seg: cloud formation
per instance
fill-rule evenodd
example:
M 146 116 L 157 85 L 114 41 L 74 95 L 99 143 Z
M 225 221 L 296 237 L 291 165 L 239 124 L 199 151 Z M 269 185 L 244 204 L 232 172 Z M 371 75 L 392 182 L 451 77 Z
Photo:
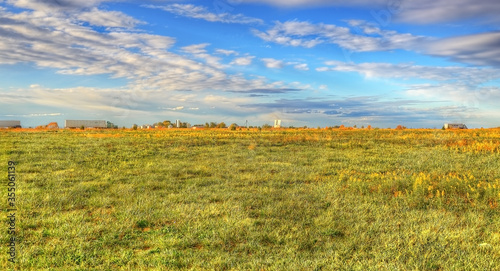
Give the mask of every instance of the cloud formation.
M 466 67 L 454 66 L 443 67 L 435 66 L 427 66 L 415 65 L 411 63 L 405 64 L 377 63 L 348 63 L 336 61 L 327 61 L 325 64 L 330 66 L 317 68 L 317 71 L 324 72 L 328 71 L 345 72 L 356 72 L 368 78 L 383 78 L 407 80 L 412 79 L 428 80 L 428 83 L 415 84 L 413 83 L 401 83 L 405 88 L 408 95 L 423 99 L 458 102 L 463 104 L 468 103 L 476 103 L 489 104 L 496 103 L 500 98 L 500 88 L 495 86 L 487 86 L 487 84 L 500 79 L 500 70 L 491 68 Z
M 435 125 L 442 125 L 441 121 L 445 121 L 448 116 L 452 115 L 456 115 L 464 116 L 475 111 L 464 106 L 431 106 L 429 102 L 425 102 L 417 100 L 402 100 L 390 101 L 384 100 L 379 97 L 369 96 L 362 97 L 331 99 L 316 99 L 312 98 L 298 99 L 278 99 L 273 102 L 246 104 L 241 106 L 267 112 L 279 112 L 283 115 L 290 116 L 294 119 L 293 115 L 312 115 L 327 118 L 334 124 L 345 123 L 361 124 L 402 123 L 406 125 L 412 125 L 419 126 L 431 119 L 436 121 Z
M 241 66 L 246 66 L 251 65 L 255 56 L 247 56 L 243 57 L 235 58 L 230 64 Z
M 454 61 L 469 64 L 485 66 L 500 67 L 500 32 L 488 32 L 486 33 L 475 34 L 469 35 L 452 37 L 434 41 L 423 44 L 422 47 L 423 52 L 430 55 L 448 58 Z
M 324 23 L 314 24 L 306 21 L 296 21 L 276 22 L 274 26 L 265 31 L 260 31 L 253 28 L 253 33 L 262 40 L 288 46 L 311 48 L 321 44 L 335 44 L 342 48 L 358 52 L 381 51 L 400 49 L 410 50 L 428 38 L 389 30 L 383 30 L 374 25 L 371 25 L 363 21 L 349 21 L 350 26 L 354 29 L 362 29 L 357 33 L 353 33 L 350 28 Z
M 78 15 L 78 19 L 82 21 L 87 22 L 92 25 L 97 26 L 113 27 L 124 28 L 134 28 L 136 25 L 141 23 L 141 21 L 117 11 L 104 11 L 94 7 L 89 12 L 83 12 Z
M 221 90 L 265 88 L 272 87 L 272 82 L 268 82 L 265 78 L 248 79 L 239 74 L 227 74 L 224 70 L 225 66 L 220 63 L 220 59 L 207 51 L 208 44 L 199 44 L 183 47 L 184 55 L 169 51 L 176 42 L 175 38 L 138 32 L 133 29 L 127 30 L 110 28 L 103 33 L 68 18 L 86 18 L 86 12 L 80 11 L 70 14 L 62 13 L 49 17 L 36 15 L 36 11 L 27 11 L 20 13 L 12 13 L 5 10 L 0 10 L 0 64 L 33 63 L 39 67 L 56 69 L 60 74 L 87 75 L 107 74 L 113 78 L 129 78 L 129 88 L 145 90 L 143 89 L 181 90 L 198 91 L 214 89 Z M 118 13 L 101 11 L 93 20 L 106 22 L 106 16 L 110 17 L 107 26 L 133 27 L 137 22 L 124 17 L 117 16 Z M 33 3 L 32 9 L 39 8 L 39 4 Z M 120 21 L 112 21 L 118 17 Z
M 416 65 L 413 63 L 394 64 L 390 63 L 350 63 L 338 61 L 325 61 L 326 67 L 320 67 L 316 70 L 321 72 L 326 71 L 356 72 L 368 78 L 385 78 L 408 79 L 416 78 L 444 82 L 454 82 L 464 84 L 468 84 L 477 85 L 491 81 L 496 79 L 500 79 L 500 70 L 488 68 L 449 66 L 444 67 L 438 66 L 428 66 Z
M 278 69 L 280 69 L 284 67 L 285 65 L 283 62 L 283 61 L 271 58 L 262 58 L 261 60 L 267 68 Z
M 190 4 L 172 4 L 170 5 L 163 6 L 145 5 L 144 7 L 161 9 L 174 14 L 185 17 L 206 20 L 204 21 L 213 22 L 229 23 L 240 24 L 263 24 L 263 20 L 256 18 L 246 16 L 242 14 L 218 13 L 220 14 L 213 13 L 209 11 L 206 7 L 202 6 L 198 6 Z
M 392 0 L 355 0 L 346 2 L 341 0 L 238 0 L 238 3 L 262 3 L 285 8 L 298 7 L 315 7 L 324 6 L 329 7 L 333 6 L 344 7 L 352 7 L 365 8 L 383 20 L 384 23 L 389 23 L 393 20 L 401 22 L 420 24 L 430 24 L 452 22 L 471 19 L 476 20 L 482 23 L 499 23 L 500 19 L 497 14 L 500 14 L 500 2 L 495 0 L 484 0 L 480 1 L 470 0 L 458 0 L 451 2 L 447 0 L 430 0 L 414 1 Z

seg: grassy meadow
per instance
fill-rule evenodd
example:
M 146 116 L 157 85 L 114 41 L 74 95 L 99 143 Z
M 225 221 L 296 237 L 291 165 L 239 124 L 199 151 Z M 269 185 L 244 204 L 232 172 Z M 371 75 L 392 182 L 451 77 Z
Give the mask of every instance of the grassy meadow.
M 7 262 L 8 237 L 6 223 L 1 230 L 0 269 L 33 270 L 387 270 L 500 270 L 500 130 L 486 129 L 452 131 L 434 130 L 361 130 L 221 130 L 86 130 L 41 131 L 29 130 L 0 130 L 0 174 L 7 177 L 7 161 L 14 160 L 17 164 L 17 263 Z M 7 190 L 2 188 L 1 203 L 7 209 Z

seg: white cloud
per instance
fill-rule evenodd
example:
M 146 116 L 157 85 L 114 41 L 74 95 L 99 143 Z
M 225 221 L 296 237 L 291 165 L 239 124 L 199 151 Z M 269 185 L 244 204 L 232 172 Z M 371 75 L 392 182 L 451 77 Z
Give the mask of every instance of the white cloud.
M 294 68 L 298 70 L 307 71 L 309 70 L 309 68 L 307 64 L 303 63 L 302 64 L 298 64 L 294 65 Z
M 206 53 L 206 49 L 205 48 L 211 44 L 208 43 L 204 43 L 200 44 L 196 44 L 183 47 L 181 49 L 185 52 L 192 54 L 201 54 Z
M 42 12 L 46 12 L 51 13 L 67 11 L 82 10 L 86 8 L 96 7 L 101 3 L 107 0 L 42 0 L 44 1 L 36 0 L 6 0 L 8 4 L 23 8 L 37 11 Z
M 324 63 L 329 67 L 320 67 L 315 70 L 322 72 L 327 71 L 358 72 L 368 78 L 386 78 L 409 79 L 415 78 L 443 82 L 458 82 L 464 84 L 472 84 L 477 85 L 491 81 L 491 80 L 500 79 L 500 70 L 496 69 L 471 67 L 447 66 L 449 67 L 415 65 L 412 63 L 403 64 L 381 63 L 349 63 L 337 61 L 328 61 Z
M 209 44 L 199 44 L 183 47 L 184 55 L 179 54 L 169 51 L 175 42 L 175 38 L 138 32 L 133 29 L 122 30 L 110 29 L 106 32 L 101 33 L 70 18 L 78 17 L 79 11 L 72 14 L 61 13 L 50 17 L 36 15 L 32 12 L 28 11 L 17 13 L 0 10 L 0 64 L 32 63 L 38 67 L 55 69 L 59 73 L 63 74 L 86 75 L 108 74 L 111 78 L 128 78 L 130 89 L 171 91 L 180 90 L 198 91 L 207 90 L 242 90 L 273 87 L 273 83 L 265 78 L 249 79 L 240 74 L 228 74 L 223 70 L 227 67 L 219 63 L 220 59 L 207 50 Z
M 106 11 L 100 10 L 96 8 L 92 8 L 90 11 L 81 13 L 78 15 L 78 19 L 87 22 L 92 25 L 99 26 L 111 27 L 128 28 L 132 28 L 141 22 L 134 18 L 117 11 Z
M 260 19 L 246 16 L 242 14 L 218 13 L 220 14 L 209 12 L 207 8 L 203 6 L 198 6 L 190 4 L 170 4 L 172 5 L 162 6 L 145 5 L 144 7 L 161 9 L 174 14 L 185 17 L 205 20 L 211 22 L 231 23 L 242 24 L 263 24 L 263 21 Z
M 417 97 L 421 99 L 423 98 L 452 102 L 457 103 L 468 108 L 498 108 L 498 102 L 500 99 L 500 88 L 491 86 L 475 86 L 460 84 L 445 83 L 441 84 L 416 84 L 407 86 L 405 93 L 410 96 Z
M 165 109 L 173 111 L 183 110 L 184 108 L 184 106 L 176 106 L 178 107 L 167 108 L 163 108 Z
M 237 55 L 235 56 L 239 55 L 239 53 L 233 50 L 220 49 L 216 49 L 215 52 L 218 54 L 222 54 L 228 56 L 233 55 Z
M 385 4 L 387 0 L 353 0 L 348 2 L 341 0 L 236 0 L 240 3 L 264 3 L 276 6 L 283 7 L 311 6 L 351 6 L 356 5 L 371 6 Z
M 284 67 L 284 65 L 283 61 L 274 59 L 272 58 L 262 58 L 261 61 L 264 62 L 264 63 L 267 68 L 280 69 Z
M 485 23 L 500 22 L 500 18 L 498 16 L 500 13 L 500 2 L 496 0 L 484 0 L 480 1 L 468 0 L 456 0 L 451 3 L 446 0 L 423 0 L 419 1 L 406 1 L 402 2 L 401 7 L 397 10 L 401 11 L 397 15 L 396 20 L 411 23 L 428 24 L 459 21 L 469 19 L 477 19 Z
M 399 21 L 410 23 L 429 24 L 458 21 L 466 19 L 474 19 L 484 22 L 482 23 L 500 22 L 500 2 L 496 0 L 483 0 L 479 1 L 473 0 L 456 0 L 452 2 L 448 0 L 423 0 L 419 1 L 383 0 L 353 0 L 348 2 L 340 0 L 238 0 L 238 3 L 263 3 L 285 8 L 296 7 L 327 6 L 339 6 L 341 7 L 352 6 L 365 8 L 371 12 L 374 20 L 384 25 L 391 23 L 393 19 Z
M 401 49 L 434 56 L 445 57 L 457 62 L 476 65 L 500 67 L 500 33 L 494 32 L 475 34 L 439 39 L 380 29 L 376 24 L 358 20 L 348 20 L 349 28 L 326 24 L 313 24 L 309 22 L 289 21 L 282 23 L 277 21 L 274 26 L 264 32 L 253 29 L 253 34 L 265 41 L 289 46 L 310 48 L 322 44 L 335 44 L 344 49 L 356 52 L 387 51 Z
M 352 26 L 364 29 L 358 33 L 352 33 L 349 28 L 328 24 L 314 24 L 309 22 L 297 21 L 288 21 L 286 22 L 276 22 L 273 27 L 264 32 L 254 29 L 252 33 L 266 42 L 272 42 L 288 46 L 311 48 L 323 43 L 335 44 L 346 49 L 361 52 L 400 49 L 411 50 L 427 38 L 404 33 L 402 34 L 395 31 L 383 30 L 375 26 L 362 21 L 350 21 Z
M 235 58 L 230 64 L 242 66 L 246 66 L 251 65 L 253 60 L 256 57 L 254 56 L 247 56 L 243 57 Z
M 208 65 L 215 68 L 219 68 L 220 69 L 224 67 L 225 66 L 220 63 L 221 59 L 220 58 L 209 54 L 205 48 L 211 44 L 205 43 L 201 44 L 196 44 L 188 46 L 183 47 L 181 48 L 183 51 L 193 55 L 195 57 L 199 59 L 201 59 Z
M 402 86 L 408 95 L 422 99 L 435 100 L 445 102 L 457 102 L 462 104 L 468 108 L 474 108 L 480 104 L 485 105 L 494 105 L 500 98 L 500 88 L 495 86 L 487 86 L 488 83 L 500 79 L 500 69 L 484 68 L 451 66 L 447 67 L 431 66 L 423 66 L 411 64 L 371 63 L 362 63 L 358 64 L 335 61 L 329 61 L 325 63 L 330 67 L 319 67 L 316 71 L 358 72 L 368 78 L 409 79 L 422 79 L 430 82 L 418 84 L 402 82 Z
M 488 32 L 490 33 L 485 33 L 469 35 L 454 37 L 438 40 L 424 44 L 422 44 L 422 50 L 427 54 L 435 56 L 446 57 L 459 62 L 477 65 L 500 67 L 500 32 Z

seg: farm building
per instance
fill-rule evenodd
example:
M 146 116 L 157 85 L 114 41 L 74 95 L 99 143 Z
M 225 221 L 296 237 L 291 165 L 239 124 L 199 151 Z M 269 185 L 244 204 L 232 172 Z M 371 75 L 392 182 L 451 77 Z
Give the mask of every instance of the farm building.
M 14 120 L 0 120 L 0 128 L 21 128 L 21 124 L 20 121 Z
M 445 125 L 444 123 L 444 128 L 447 129 L 468 129 L 466 125 L 465 124 L 451 123 L 446 123 Z
M 65 127 L 68 128 L 79 128 L 83 126 L 83 127 L 88 128 L 107 128 L 107 122 L 104 120 L 65 120 Z
M 196 124 L 198 125 L 194 125 L 193 124 L 192 129 L 205 129 L 205 125 L 201 124 Z
M 281 120 L 275 120 L 274 123 L 274 128 L 281 128 Z

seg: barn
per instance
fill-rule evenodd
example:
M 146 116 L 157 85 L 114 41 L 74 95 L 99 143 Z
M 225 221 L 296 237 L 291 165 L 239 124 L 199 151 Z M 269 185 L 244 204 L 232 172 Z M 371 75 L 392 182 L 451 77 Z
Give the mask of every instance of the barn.
M 462 123 L 445 123 L 444 126 L 445 129 L 468 129 L 466 125 Z
M 21 122 L 17 120 L 0 120 L 0 128 L 21 128 Z
M 88 128 L 107 128 L 107 122 L 104 120 L 65 120 L 65 127 L 68 128 L 79 128 L 83 126 L 83 127 Z

